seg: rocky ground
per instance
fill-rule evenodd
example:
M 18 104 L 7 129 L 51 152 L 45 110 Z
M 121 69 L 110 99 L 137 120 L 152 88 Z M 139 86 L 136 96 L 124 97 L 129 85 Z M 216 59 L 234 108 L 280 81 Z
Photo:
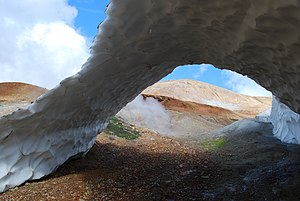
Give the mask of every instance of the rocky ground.
M 133 140 L 129 140 L 104 133 L 98 136 L 96 144 L 85 158 L 73 160 L 66 163 L 53 174 L 39 181 L 29 182 L 22 186 L 10 190 L 0 195 L 0 200 L 134 200 L 138 201 L 147 200 L 272 200 L 300 200 L 300 146 L 283 144 L 269 134 L 270 125 L 264 125 L 263 132 L 257 132 L 240 134 L 224 135 L 217 138 L 204 141 L 198 141 L 190 144 L 170 138 L 166 138 L 147 130 L 139 130 L 141 136 Z

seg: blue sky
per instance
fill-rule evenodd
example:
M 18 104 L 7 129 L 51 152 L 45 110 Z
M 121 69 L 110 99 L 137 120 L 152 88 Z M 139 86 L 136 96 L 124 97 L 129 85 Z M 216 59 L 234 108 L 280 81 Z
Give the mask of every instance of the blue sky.
M 0 81 L 19 81 L 33 84 L 49 88 L 51 88 L 58 84 L 61 80 L 74 74 L 79 71 L 82 65 L 89 56 L 89 49 L 94 37 L 98 31 L 97 27 L 106 17 L 105 10 L 110 0 L 23 0 L 21 1 L 0 1 L 0 21 L 5 23 L 0 23 L 0 29 L 2 36 L 6 40 L 0 40 L 0 58 L 1 68 Z M 258 85 L 253 81 L 236 73 L 217 69 L 210 65 L 198 65 L 178 67 L 169 75 L 162 80 L 187 79 L 193 79 L 205 82 L 240 93 L 250 95 L 269 95 L 269 93 Z
M 189 65 L 177 67 L 173 72 L 163 79 L 163 81 L 167 80 L 186 79 L 192 79 L 212 84 L 213 85 L 229 89 L 225 84 L 227 80 L 225 76 L 220 69 L 215 68 L 213 65 L 207 64 L 203 64 L 201 65 Z
M 104 20 L 106 16 L 105 11 L 106 6 L 109 4 L 109 0 L 68 0 L 69 4 L 77 8 L 78 12 L 74 25 L 78 28 L 79 28 L 81 33 L 89 38 L 93 38 L 97 32 L 97 28 L 98 24 Z

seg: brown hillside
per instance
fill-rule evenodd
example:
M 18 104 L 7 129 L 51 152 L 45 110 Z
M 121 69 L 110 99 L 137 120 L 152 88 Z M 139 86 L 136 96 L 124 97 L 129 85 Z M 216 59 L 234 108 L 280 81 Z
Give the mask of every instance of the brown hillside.
M 205 83 L 199 81 L 191 80 L 187 80 L 175 80 L 163 82 L 159 82 L 149 87 L 142 92 L 142 94 L 150 94 L 157 97 L 160 96 L 168 97 L 182 101 L 214 106 L 222 108 L 243 114 L 247 116 L 254 116 L 257 114 L 262 112 L 271 107 L 271 97 L 257 97 L 244 95 L 235 93 L 231 91 Z
M 252 117 L 251 115 L 246 115 L 240 114 L 224 108 L 203 104 L 187 101 L 178 100 L 173 98 L 162 96 L 156 96 L 148 94 L 143 94 L 144 97 L 152 97 L 156 99 L 164 105 L 164 106 L 167 110 L 176 111 L 182 113 L 186 113 L 186 115 L 190 114 L 208 117 L 217 117 L 221 122 L 221 119 L 224 123 L 224 119 L 227 123 L 232 123 L 232 120 L 235 120 L 243 118 Z
M 0 101 L 4 101 L 15 102 L 22 101 L 29 102 L 33 101 L 38 97 L 43 94 L 47 92 L 47 89 L 32 85 L 18 82 L 3 82 L 5 83 L 0 83 Z

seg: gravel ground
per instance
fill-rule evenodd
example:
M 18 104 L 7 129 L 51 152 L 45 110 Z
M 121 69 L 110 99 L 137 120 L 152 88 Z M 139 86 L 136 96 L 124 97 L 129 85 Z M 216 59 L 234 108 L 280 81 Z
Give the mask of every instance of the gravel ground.
M 149 131 L 144 131 L 143 136 L 136 140 L 131 141 L 104 134 L 99 136 L 95 145 L 85 158 L 71 161 L 62 166 L 52 175 L 39 181 L 29 182 L 22 186 L 8 191 L 0 195 L 0 200 L 187 200 L 197 200 L 199 197 L 199 192 L 203 192 L 210 187 L 206 180 L 217 180 L 218 175 L 213 170 L 215 164 L 202 153 L 186 146 L 175 140 L 162 137 Z
M 239 134 L 226 137 L 227 142 L 224 147 L 211 151 L 207 151 L 196 141 L 191 145 L 174 139 L 166 138 L 149 131 L 142 130 L 142 136 L 136 140 L 128 140 L 105 134 L 98 135 L 97 142 L 85 158 L 70 161 L 63 165 L 53 174 L 39 181 L 29 182 L 22 186 L 10 190 L 0 195 L 0 200 L 114 200 L 126 200 L 130 201 L 163 200 L 169 201 L 176 200 L 300 200 L 300 162 L 299 158 L 300 148 L 296 145 L 282 144 L 268 133 L 257 133 Z
M 30 103 L 23 101 L 25 102 L 7 102 L 4 101 L 0 102 L 0 117 L 10 114 L 19 109 L 23 109 L 27 107 L 29 107 L 27 106 L 31 104 Z

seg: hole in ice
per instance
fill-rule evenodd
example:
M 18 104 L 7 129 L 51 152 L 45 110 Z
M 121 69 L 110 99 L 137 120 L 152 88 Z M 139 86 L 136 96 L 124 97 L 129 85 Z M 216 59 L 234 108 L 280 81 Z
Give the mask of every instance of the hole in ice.
M 174 71 L 157 83 L 143 91 L 137 98 L 120 111 L 117 115 L 127 121 L 138 126 L 148 128 L 162 134 L 184 138 L 196 138 L 202 135 L 206 135 L 212 131 L 223 127 L 241 119 L 248 118 L 253 118 L 258 114 L 270 108 L 271 106 L 271 93 L 249 78 L 228 70 L 220 70 L 209 64 L 204 64 L 200 65 L 189 65 L 177 67 Z M 255 98 L 251 96 L 259 96 Z

